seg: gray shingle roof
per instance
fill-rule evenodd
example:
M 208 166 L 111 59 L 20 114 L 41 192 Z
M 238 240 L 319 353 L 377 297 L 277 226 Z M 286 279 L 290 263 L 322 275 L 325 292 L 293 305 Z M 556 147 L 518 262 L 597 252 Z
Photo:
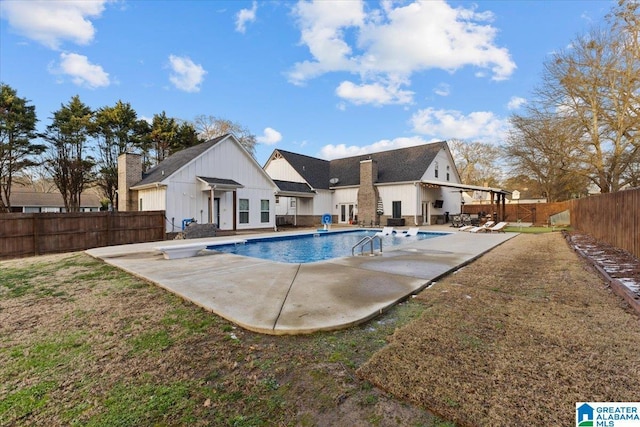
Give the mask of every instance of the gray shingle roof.
M 277 180 L 273 180 L 274 182 L 282 192 L 286 192 L 309 193 L 314 193 L 312 189 L 310 188 L 308 184 L 304 183 L 285 181 Z
M 197 157 L 230 135 L 226 134 L 200 144 L 181 150 L 170 156 L 148 171 L 143 174 L 143 179 L 134 185 L 133 187 L 151 184 L 160 183 L 192 160 Z
M 318 189 L 329 189 L 329 161 L 324 160 L 308 156 L 281 150 L 277 150 L 287 161 L 307 182 L 312 187 Z
M 210 185 L 219 185 L 233 187 L 243 187 L 243 185 L 231 179 L 216 178 L 210 177 L 203 177 L 200 176 L 196 177 L 203 181 Z
M 330 178 L 338 178 L 339 180 L 335 187 L 355 185 L 360 185 L 360 161 L 369 159 L 376 160 L 378 167 L 378 178 L 377 183 L 386 183 L 416 181 L 420 180 L 427 169 L 441 149 L 445 148 L 446 141 L 398 149 L 334 160 L 330 161 Z
M 428 144 L 374 153 L 328 161 L 281 150 L 277 150 L 300 175 L 315 189 L 327 189 L 331 186 L 335 187 L 359 185 L 360 175 L 360 161 L 373 158 L 378 164 L 378 183 L 408 182 L 420 180 L 427 169 L 441 149 L 446 148 L 446 141 Z M 338 182 L 334 186 L 328 181 L 333 178 L 338 178 Z

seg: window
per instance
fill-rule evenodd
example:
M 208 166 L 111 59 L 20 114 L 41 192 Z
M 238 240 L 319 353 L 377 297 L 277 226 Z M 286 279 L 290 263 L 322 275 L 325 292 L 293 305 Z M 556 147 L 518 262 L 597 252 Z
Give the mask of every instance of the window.
M 239 223 L 242 224 L 248 224 L 249 222 L 249 200 L 247 199 L 239 199 Z
M 139 211 L 143 211 L 143 200 L 141 197 L 139 200 Z
M 447 166 L 446 169 L 447 170 L 446 175 L 446 181 L 450 181 L 450 166 Z
M 269 204 L 269 200 L 261 200 L 261 223 L 268 223 L 270 219 Z
M 290 206 L 291 208 L 295 208 L 296 206 L 296 200 L 295 198 L 291 198 L 290 201 Z
M 280 200 L 280 196 L 277 196 L 276 194 L 275 199 L 275 203 L 278 204 L 279 204 Z
M 401 208 L 401 201 L 393 201 L 392 204 L 392 218 L 400 218 L 402 217 Z
M 438 162 L 435 162 L 434 169 L 434 174 L 435 178 L 438 178 L 439 172 L 439 166 Z

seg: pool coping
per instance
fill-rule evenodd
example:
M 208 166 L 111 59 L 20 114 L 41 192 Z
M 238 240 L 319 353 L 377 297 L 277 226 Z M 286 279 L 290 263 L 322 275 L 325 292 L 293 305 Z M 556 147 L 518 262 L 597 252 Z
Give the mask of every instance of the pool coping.
M 445 235 L 386 248 L 381 256 L 352 256 L 302 264 L 289 264 L 213 251 L 190 258 L 166 259 L 154 247 L 184 244 L 185 240 L 156 242 L 89 249 L 86 253 L 150 282 L 202 307 L 248 330 L 273 335 L 312 333 L 316 331 L 341 329 L 367 321 L 394 305 L 430 285 L 444 275 L 460 268 L 494 247 L 513 237 L 519 233 L 474 233 L 458 232 L 448 227 L 420 227 L 420 231 L 433 232 L 450 232 Z M 245 238 L 306 234 L 312 230 L 305 231 L 261 233 L 241 236 Z M 223 240 L 229 237 L 190 239 L 189 242 Z

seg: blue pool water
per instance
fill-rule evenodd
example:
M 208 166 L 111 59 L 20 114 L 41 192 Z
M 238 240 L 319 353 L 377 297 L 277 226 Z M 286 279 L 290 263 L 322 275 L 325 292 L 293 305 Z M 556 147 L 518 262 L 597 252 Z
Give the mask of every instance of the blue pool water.
M 230 244 L 210 246 L 206 249 L 287 263 L 306 263 L 320 261 L 340 257 L 351 256 L 352 247 L 364 237 L 374 235 L 378 230 L 360 230 L 336 232 L 324 232 L 295 235 L 248 239 L 244 244 Z M 389 247 L 414 241 L 427 239 L 447 234 L 447 233 L 420 232 L 415 236 L 406 236 L 400 233 L 382 237 L 383 250 Z M 374 247 L 377 251 L 379 247 L 376 238 Z M 365 245 L 365 253 L 369 250 L 369 245 Z M 360 253 L 359 248 L 355 254 Z

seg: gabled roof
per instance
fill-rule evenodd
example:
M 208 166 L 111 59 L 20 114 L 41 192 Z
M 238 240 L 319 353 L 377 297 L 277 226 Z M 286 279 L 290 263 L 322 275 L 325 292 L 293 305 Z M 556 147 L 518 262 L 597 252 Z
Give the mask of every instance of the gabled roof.
M 332 160 L 330 164 L 330 179 L 337 178 L 338 182 L 333 187 L 360 185 L 360 161 L 371 159 L 377 162 L 378 170 L 378 176 L 377 183 L 385 183 L 419 181 L 434 160 L 440 150 L 447 147 L 446 142 L 433 143 L 362 155 L 347 158 Z
M 283 150 L 276 150 L 305 180 L 312 188 L 327 189 L 329 188 L 329 161 L 320 159 Z
M 360 162 L 369 159 L 376 160 L 378 168 L 378 178 L 377 183 L 385 183 L 419 181 L 435 158 L 440 150 L 448 148 L 445 141 L 374 153 L 328 161 L 294 153 L 282 150 L 275 150 L 315 189 L 329 189 L 330 187 L 357 186 L 360 180 Z M 337 177 L 337 181 L 334 185 L 329 181 Z
M 143 175 L 143 179 L 134 185 L 132 188 L 135 187 L 159 183 L 173 174 L 192 160 L 200 155 L 226 138 L 230 136 L 229 133 L 205 142 L 179 151 L 173 154 L 145 173 Z

